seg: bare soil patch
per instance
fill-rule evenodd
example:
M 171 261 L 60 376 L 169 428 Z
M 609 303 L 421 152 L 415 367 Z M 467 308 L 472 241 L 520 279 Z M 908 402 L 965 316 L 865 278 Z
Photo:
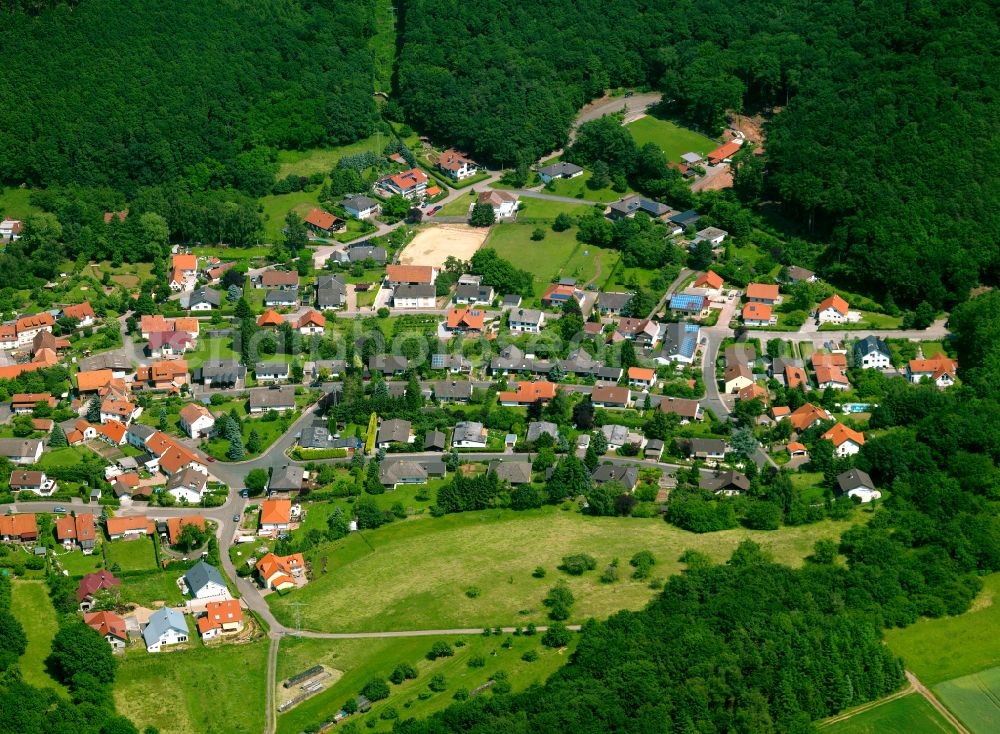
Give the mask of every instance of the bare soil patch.
M 462 261 L 468 261 L 482 245 L 489 233 L 489 228 L 478 228 L 463 224 L 442 224 L 425 229 L 418 233 L 402 252 L 399 259 L 401 264 L 410 265 L 428 265 L 442 268 L 450 255 Z

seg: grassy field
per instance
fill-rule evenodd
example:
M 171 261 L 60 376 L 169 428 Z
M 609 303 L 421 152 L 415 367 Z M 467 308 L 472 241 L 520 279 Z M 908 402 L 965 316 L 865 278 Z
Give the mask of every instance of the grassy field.
M 419 518 L 398 522 L 374 532 L 357 533 L 314 550 L 307 556 L 318 573 L 321 557 L 327 557 L 327 572 L 300 590 L 281 597 L 268 597 L 273 611 L 284 623 L 294 623 L 294 601 L 307 604 L 301 608 L 303 628 L 327 631 L 395 630 L 526 624 L 546 620 L 541 601 L 548 589 L 564 577 L 576 597 L 573 620 L 600 617 L 623 608 L 641 608 L 655 593 L 647 585 L 624 578 L 616 584 L 600 584 L 598 573 L 615 558 L 626 564 L 635 552 L 649 549 L 657 559 L 656 575 L 665 578 L 681 569 L 678 558 L 686 548 L 701 550 L 718 560 L 724 560 L 743 538 L 752 538 L 762 543 L 780 561 L 797 566 L 819 538 L 836 538 L 845 525 L 827 522 L 768 533 L 737 530 L 701 535 L 684 532 L 655 519 L 594 518 L 550 507 L 531 512 L 495 511 L 456 514 L 440 518 Z M 599 570 L 579 577 L 567 577 L 556 569 L 563 555 L 587 551 L 597 558 Z M 532 571 L 539 566 L 547 570 L 544 578 L 533 578 Z M 472 586 L 482 592 L 474 599 L 465 593 Z
M 474 636 L 459 638 L 453 636 L 445 638 L 432 637 L 358 640 L 326 640 L 285 637 L 279 652 L 278 680 L 279 688 L 283 680 L 316 664 L 322 664 L 343 674 L 328 689 L 279 716 L 278 731 L 293 734 L 332 715 L 349 698 L 356 695 L 371 677 L 387 677 L 398 663 L 408 662 L 418 669 L 418 678 L 397 686 L 392 684 L 390 697 L 375 704 L 370 712 L 350 719 L 373 724 L 376 731 L 391 731 L 393 721 L 380 719 L 381 712 L 390 707 L 395 708 L 402 718 L 423 718 L 450 705 L 456 690 L 462 687 L 470 691 L 486 682 L 500 669 L 505 671 L 514 691 L 521 690 L 535 682 L 542 682 L 553 672 L 567 662 L 568 652 L 541 647 L 539 636 L 510 636 L 512 644 L 508 650 L 502 646 L 506 637 Z M 424 657 L 435 641 L 443 639 L 453 645 L 455 656 L 429 661 Z M 446 678 L 447 689 L 420 700 L 419 696 L 431 692 L 427 685 L 431 677 L 439 673 Z M 522 661 L 522 655 L 529 650 L 537 650 L 539 657 L 535 662 Z M 482 656 L 486 664 L 479 668 L 468 667 L 469 659 Z M 466 642 L 464 646 L 454 647 L 459 640 Z
M 560 213 L 566 213 L 575 216 L 585 215 L 593 209 L 590 205 L 561 202 L 535 198 L 523 197 L 520 200 L 520 207 L 518 213 L 518 220 L 543 220 L 547 221 L 554 220 Z
M 278 178 L 283 178 L 291 174 L 296 174 L 302 176 L 308 176 L 314 173 L 328 173 L 336 164 L 339 159 L 345 156 L 365 152 L 380 153 L 379 142 L 383 148 L 390 141 L 387 135 L 373 136 L 345 146 L 326 148 L 315 148 L 302 151 L 279 151 L 278 156 L 279 169 L 277 174 Z
M 559 274 L 562 277 L 571 277 L 576 278 L 579 284 L 586 284 L 593 280 L 599 285 L 606 279 L 608 275 L 615 267 L 620 257 L 618 252 L 610 249 L 581 244 L 571 257 L 567 260 Z
M 122 583 L 122 596 L 123 600 L 155 609 L 157 601 L 169 604 L 179 603 L 183 601 L 183 597 L 176 583 L 176 579 L 181 573 L 151 573 L 147 575 L 126 577 Z M 116 541 L 120 543 L 137 543 L 145 541 L 136 540 L 134 541 Z
M 600 189 L 591 189 L 587 184 L 592 176 L 591 171 L 585 171 L 583 174 L 572 179 L 559 179 L 553 182 L 551 190 L 546 189 L 546 193 L 551 193 L 555 195 L 607 203 L 617 200 L 631 192 L 620 193 L 615 191 L 608 186 Z
M 269 195 L 261 198 L 259 202 L 262 210 L 264 233 L 264 242 L 273 243 L 281 240 L 281 233 L 287 213 L 294 209 L 299 215 L 304 217 L 314 208 L 319 207 L 319 199 L 320 187 L 316 186 L 312 191 L 305 191 L 283 194 Z
M 108 561 L 111 566 L 118 564 L 123 571 L 146 570 L 153 570 L 157 568 L 155 551 L 152 539 L 137 539 L 133 541 L 109 543 L 107 549 Z
M 81 274 L 101 281 L 105 272 L 109 272 L 112 282 L 130 289 L 139 287 L 142 282 L 152 277 L 152 263 L 124 263 L 117 267 L 113 267 L 109 261 L 104 261 L 96 264 L 91 263 L 84 267 Z
M 375 91 L 391 92 L 391 79 L 395 56 L 396 44 L 395 11 L 391 0 L 378 0 L 375 4 L 375 22 L 376 32 L 369 40 L 369 46 L 373 54 L 375 62 Z
M 260 453 L 266 451 L 285 431 L 298 416 L 297 412 L 290 415 L 281 415 L 277 420 L 249 419 L 242 421 L 242 436 L 245 448 L 248 442 L 251 432 L 255 429 L 260 437 L 261 447 Z M 229 441 L 219 435 L 208 440 L 202 447 L 204 451 L 222 461 L 229 461 L 227 454 L 229 447 Z M 247 451 L 244 459 L 257 455 Z
M 942 683 L 934 687 L 934 691 L 943 702 L 973 734 L 991 734 L 997 731 L 1000 720 L 1000 667 L 994 667 L 983 671 Z
M 26 651 L 20 661 L 20 669 L 25 681 L 33 686 L 55 688 L 61 691 L 66 690 L 49 675 L 44 662 L 51 650 L 51 642 L 58 628 L 56 613 L 49 599 L 46 586 L 43 581 L 27 580 L 15 580 L 13 584 L 12 612 L 24 628 L 28 642 Z
M 184 355 L 190 370 L 194 369 L 203 365 L 205 361 L 227 359 L 239 360 L 241 355 L 233 350 L 233 341 L 231 337 L 223 337 L 221 338 L 200 338 L 197 345 L 197 349 Z
M 471 195 L 463 195 L 444 205 L 440 211 L 434 216 L 464 216 L 468 215 L 470 206 L 475 203 L 475 197 Z
M 541 295 L 545 287 L 550 284 L 576 249 L 579 244 L 575 238 L 575 227 L 560 233 L 549 230 L 542 241 L 538 242 L 529 239 L 534 228 L 532 225 L 519 224 L 501 224 L 494 227 L 483 246 L 495 248 L 499 255 L 515 263 L 517 267 L 530 271 L 534 276 L 536 295 Z
M 970 611 L 958 616 L 939 619 L 922 619 L 907 628 L 886 630 L 886 640 L 892 650 L 903 658 L 907 668 L 911 670 L 928 686 L 1000 665 L 1000 637 L 995 633 L 1000 627 L 1000 574 L 993 574 L 984 578 L 984 587 Z
M 225 732 L 235 734 L 257 734 L 264 728 L 267 640 L 252 643 L 205 648 L 199 645 L 190 649 L 150 654 L 137 650 L 126 655 L 118 669 L 114 692 L 118 711 L 132 720 L 141 729 L 153 725 L 163 734 L 187 734 L 191 732 Z
M 68 553 L 61 553 L 56 556 L 61 565 L 62 569 L 67 571 L 70 576 L 78 577 L 86 574 L 91 573 L 103 568 L 103 560 L 100 551 L 99 544 L 92 555 L 84 555 L 79 549 Z
M 922 696 L 915 693 L 885 703 L 862 712 L 850 718 L 821 728 L 822 731 L 831 734 L 953 734 L 954 730 Z
M 860 311 L 861 316 L 861 320 L 855 323 L 839 324 L 822 324 L 819 328 L 820 331 L 836 331 L 848 329 L 852 330 L 857 329 L 900 329 L 902 322 L 902 316 L 892 316 L 887 314 L 865 311 Z
M 704 155 L 718 147 L 719 143 L 699 133 L 679 126 L 667 120 L 658 119 L 648 115 L 625 126 L 640 147 L 652 141 L 662 149 L 669 161 L 680 162 L 683 153 L 694 152 Z
M 0 214 L 2 218 L 23 219 L 32 214 L 41 213 L 40 209 L 29 202 L 31 191 L 25 188 L 0 188 Z
M 51 468 L 75 466 L 82 463 L 83 452 L 89 451 L 81 446 L 75 447 L 66 447 L 53 449 L 46 451 L 38 462 L 38 466 L 45 468 Z

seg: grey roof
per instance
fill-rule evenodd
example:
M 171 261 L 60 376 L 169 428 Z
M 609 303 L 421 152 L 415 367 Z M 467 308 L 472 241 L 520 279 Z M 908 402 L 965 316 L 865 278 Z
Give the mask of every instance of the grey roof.
M 214 582 L 226 589 L 226 583 L 219 569 L 214 566 L 207 563 L 203 560 L 201 560 L 185 573 L 184 578 L 186 585 L 193 596 L 197 596 L 197 592 L 206 586 L 209 582 Z
M 882 338 L 870 335 L 854 343 L 854 353 L 860 355 L 865 355 L 877 352 L 882 354 L 888 357 L 891 356 L 891 352 L 886 342 Z
M 612 212 L 622 215 L 632 214 L 639 211 L 643 211 L 652 216 L 656 217 L 661 216 L 669 212 L 670 208 L 663 204 L 647 198 L 636 195 L 632 195 L 621 199 L 610 204 Z
M 165 488 L 168 490 L 184 487 L 200 493 L 205 489 L 207 482 L 207 475 L 188 466 L 184 471 L 174 474 L 168 481 Z
M 98 354 L 79 360 L 78 366 L 81 371 L 86 371 L 106 369 L 132 371 L 132 364 L 130 359 L 124 354 L 120 352 L 106 352 Z
M 201 303 L 207 303 L 215 307 L 221 306 L 221 293 L 217 290 L 210 288 L 204 287 L 196 290 L 191 293 L 189 299 L 189 309 Z
M 373 355 L 369 360 L 369 370 L 393 374 L 405 372 L 408 368 L 409 364 L 407 358 L 396 355 Z
M 445 433 L 435 430 L 426 432 L 424 442 L 424 450 L 435 449 L 444 450 L 447 441 Z
M 347 287 L 342 276 L 338 275 L 327 275 L 319 276 L 316 281 L 316 297 L 317 305 L 321 307 L 328 306 L 337 306 L 344 305 L 346 299 Z
M 156 432 L 156 428 L 135 422 L 134 422 L 128 426 L 128 433 L 139 439 L 144 441 Z
M 409 421 L 398 419 L 384 420 L 378 429 L 377 440 L 379 444 L 389 442 L 407 443 L 410 437 L 411 425 Z
M 436 297 L 436 287 L 432 284 L 404 284 L 396 287 L 394 291 L 393 298 L 419 298 Z
M 855 468 L 844 472 L 837 476 L 837 482 L 840 489 L 844 492 L 860 487 L 863 487 L 874 490 L 875 486 L 869 475 L 864 471 Z
M 682 227 L 694 226 L 701 217 L 701 216 L 696 210 L 688 210 L 687 211 L 674 215 L 669 218 L 670 222 Z
M 522 296 L 519 294 L 506 294 L 503 296 L 502 305 L 504 307 L 518 307 L 522 300 Z
M 615 311 L 620 311 L 626 307 L 633 297 L 633 293 L 621 292 L 601 292 L 598 297 L 597 302 L 599 308 Z
M 629 430 L 626 426 L 614 424 L 609 424 L 601 427 L 601 432 L 606 438 L 608 443 L 614 445 L 624 445 L 628 440 Z
M 265 305 L 295 305 L 298 301 L 297 292 L 294 290 L 268 290 L 265 297 Z
M 692 358 L 697 348 L 700 328 L 697 324 L 682 322 L 666 323 L 662 345 L 656 356 L 666 359 L 670 359 L 677 356 L 682 356 L 688 359 Z
M 469 283 L 464 283 L 457 286 L 455 296 L 456 300 L 461 300 L 485 302 L 491 301 L 494 296 L 494 290 L 492 286 L 486 285 L 480 285 Z
M 143 631 L 143 638 L 147 646 L 155 645 L 171 629 L 181 634 L 188 635 L 188 629 L 186 621 L 181 612 L 171 607 L 162 607 L 149 617 L 147 625 Z
M 261 362 L 256 365 L 255 372 L 258 378 L 262 376 L 278 376 L 283 377 L 288 375 L 290 370 L 288 362 Z
M 727 444 L 725 440 L 717 439 L 690 438 L 688 441 L 688 448 L 691 454 L 709 454 L 714 455 L 726 453 Z
M 792 266 L 788 266 L 786 270 L 788 279 L 794 281 L 799 281 L 808 280 L 815 277 L 815 273 L 812 271 L 793 264 Z
M 288 386 L 276 387 L 265 390 L 255 390 L 250 393 L 249 404 L 251 408 L 256 408 L 293 407 L 295 404 L 295 392 L 293 387 Z
M 469 399 L 473 391 L 472 383 L 469 381 L 463 381 L 452 380 L 448 381 L 441 381 L 434 384 L 434 394 L 437 399 L 455 400 L 464 399 Z
M 726 347 L 724 353 L 726 364 L 729 365 L 736 363 L 748 363 L 756 359 L 756 348 L 753 344 L 745 343 L 733 344 Z
M 0 441 L 0 456 L 4 456 L 10 458 L 15 458 L 27 456 L 34 456 L 38 448 L 42 443 L 41 439 L 2 438 Z
M 601 363 L 593 358 L 586 350 L 579 348 L 571 353 L 567 359 L 558 361 L 560 368 L 565 372 L 577 375 L 586 375 L 593 374 L 595 370 L 601 367 Z
M 377 206 L 378 202 L 364 195 L 354 195 L 343 200 L 342 205 L 346 208 L 350 208 L 358 211 L 370 209 Z
M 743 473 L 732 470 L 722 472 L 716 472 L 712 474 L 701 473 L 699 477 L 699 484 L 700 488 L 715 492 L 726 490 L 745 491 L 749 489 L 750 485 L 750 481 Z
M 681 159 L 687 163 L 692 164 L 697 163 L 702 160 L 702 156 L 700 154 L 692 152 L 688 152 L 681 155 Z
M 304 477 L 304 471 L 301 466 L 293 465 L 284 465 L 286 466 L 274 468 L 267 486 L 269 492 L 297 491 L 302 488 Z
M 543 174 L 551 177 L 570 176 L 582 173 L 584 169 L 578 165 L 562 161 L 542 167 L 538 170 L 539 174 Z
M 533 421 L 528 424 L 526 441 L 536 441 L 541 435 L 546 434 L 550 435 L 554 439 L 558 439 L 558 427 L 555 423 L 544 421 Z
M 449 369 L 466 370 L 471 369 L 471 362 L 461 354 L 456 354 L 436 353 L 431 356 L 431 369 Z
M 236 360 L 212 360 L 204 363 L 194 371 L 194 380 L 202 383 L 206 381 L 227 385 L 234 385 L 240 379 L 246 378 L 246 367 Z
M 334 437 L 329 431 L 325 422 L 321 421 L 317 421 L 303 428 L 299 441 L 299 445 L 304 448 L 326 449 L 333 447 Z
M 530 462 L 518 460 L 504 461 L 494 461 L 489 464 L 489 471 L 494 472 L 501 481 L 506 481 L 513 485 L 529 483 L 532 477 L 532 467 Z
M 658 454 L 661 453 L 665 446 L 665 442 L 658 439 L 649 439 L 644 448 L 644 452 L 647 453 L 654 452 Z
M 453 433 L 453 445 L 462 442 L 485 442 L 487 438 L 484 425 L 480 422 L 468 421 L 461 421 L 455 425 Z
M 620 482 L 629 490 L 634 488 L 638 480 L 638 467 L 631 465 L 602 464 L 595 469 L 592 476 L 595 483 L 600 484 L 613 481 Z
M 382 462 L 379 468 L 380 481 L 385 485 L 407 482 L 427 482 L 428 472 L 421 462 L 406 460 L 387 460 Z
M 511 310 L 509 317 L 509 322 L 528 323 L 536 325 L 540 322 L 543 314 L 542 310 L 530 309 L 524 309 L 518 308 L 515 310 Z
M 346 288 L 346 285 L 342 275 L 338 274 L 331 275 L 321 275 L 317 277 L 316 284 L 317 289 L 342 289 Z
M 595 376 L 600 379 L 606 381 L 611 381 L 616 382 L 621 379 L 625 369 L 619 367 L 603 366 L 598 368 Z
M 351 263 L 358 262 L 362 262 L 369 259 L 377 263 L 384 264 L 387 259 L 387 254 L 385 248 L 380 246 L 359 244 L 350 247 L 346 250 L 348 259 Z
M 701 230 L 696 233 L 696 239 L 710 240 L 720 236 L 724 237 L 728 235 L 728 232 L 716 227 L 708 227 Z

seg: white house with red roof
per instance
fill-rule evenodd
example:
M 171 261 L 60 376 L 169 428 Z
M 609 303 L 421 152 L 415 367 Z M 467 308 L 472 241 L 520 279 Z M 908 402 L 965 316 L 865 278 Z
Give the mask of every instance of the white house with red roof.
M 463 154 L 453 149 L 448 149 L 442 153 L 437 162 L 437 168 L 455 180 L 462 180 L 477 174 L 480 168 L 478 164 Z
M 315 208 L 308 213 L 304 219 L 304 224 L 310 229 L 316 233 L 326 235 L 346 229 L 346 222 L 342 220 L 330 213 L 322 209 Z
M 821 301 L 816 310 L 816 317 L 817 323 L 821 324 L 825 323 L 840 324 L 860 320 L 860 315 L 851 316 L 848 302 L 839 295 L 835 294 Z
M 409 170 L 395 174 L 384 176 L 377 181 L 376 187 L 389 195 L 399 195 L 409 199 L 419 198 L 427 191 L 428 176 L 418 168 L 413 168 Z

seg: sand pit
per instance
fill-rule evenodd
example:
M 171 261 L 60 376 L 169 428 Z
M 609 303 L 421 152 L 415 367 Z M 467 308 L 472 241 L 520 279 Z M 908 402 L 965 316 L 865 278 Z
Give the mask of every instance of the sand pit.
M 470 260 L 473 254 L 481 247 L 489 232 L 489 228 L 484 227 L 480 228 L 462 224 L 442 224 L 420 231 L 400 254 L 399 263 L 409 265 L 429 265 L 442 268 L 449 255 L 466 262 Z

